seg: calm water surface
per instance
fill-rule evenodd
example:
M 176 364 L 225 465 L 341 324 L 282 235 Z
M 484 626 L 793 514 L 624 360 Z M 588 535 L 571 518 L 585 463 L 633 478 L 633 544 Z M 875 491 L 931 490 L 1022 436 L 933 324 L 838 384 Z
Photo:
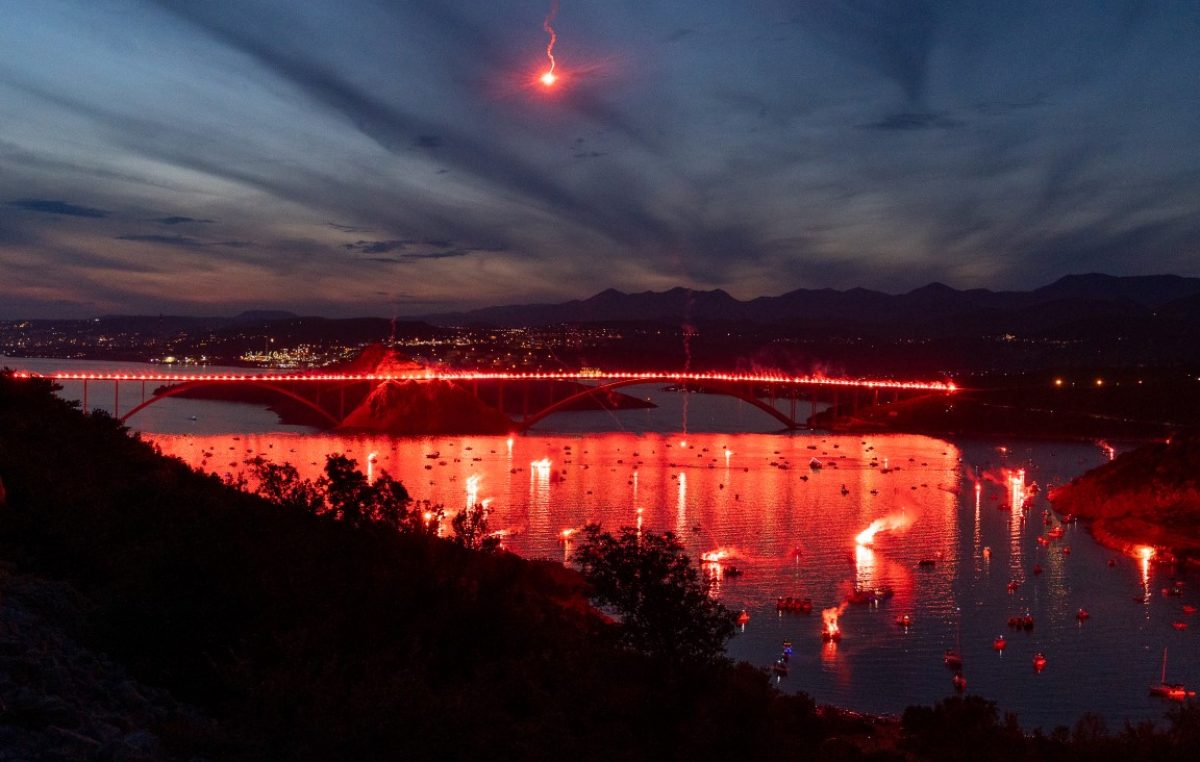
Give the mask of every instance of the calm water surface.
M 707 566 L 721 600 L 751 617 L 729 646 L 729 655 L 765 667 L 777 658 L 786 639 L 794 648 L 781 689 L 808 691 L 818 701 L 865 711 L 892 713 L 953 694 L 951 675 L 941 660 L 946 648 L 961 648 L 969 691 L 993 699 L 1029 728 L 1071 724 L 1085 711 L 1100 713 L 1112 723 L 1161 717 L 1167 705 L 1146 693 L 1159 676 L 1163 648 L 1169 648 L 1168 678 L 1200 686 L 1197 616 L 1184 613 L 1183 604 L 1200 605 L 1194 572 L 1173 579 L 1171 569 L 1120 556 L 1096 544 L 1082 525 L 1065 524 L 1061 539 L 1044 539 L 1061 521 L 1048 511 L 1045 486 L 1064 482 L 1110 457 L 1101 445 L 1011 441 L 946 440 L 914 435 L 843 436 L 775 433 L 773 419 L 730 398 L 637 388 L 634 393 L 652 397 L 661 407 L 646 411 L 562 414 L 525 436 L 406 438 L 334 435 L 279 425 L 272 413 L 253 406 L 173 399 L 151 406 L 130 422 L 165 453 L 217 474 L 236 474 L 253 455 L 291 463 L 315 478 L 327 454 L 342 453 L 400 478 L 415 497 L 445 504 L 450 513 L 475 501 L 489 501 L 492 527 L 505 531 L 504 546 L 524 556 L 563 559 L 571 549 L 561 535 L 590 521 L 676 531 L 693 555 L 724 549 L 741 576 Z M 845 604 L 840 644 L 822 644 L 820 609 L 841 605 L 853 588 L 890 592 L 879 604 Z M 814 614 L 779 613 L 775 602 L 782 596 L 811 597 Z M 20 359 L 1 364 L 43 371 L 84 367 L 67 361 Z M 872 548 L 856 545 L 854 537 L 879 518 L 897 526 L 878 533 Z M 112 408 L 112 384 L 89 388 L 89 405 Z M 1030 613 L 1036 622 L 1031 631 L 1008 629 L 1008 617 Z M 125 384 L 120 393 L 122 409 L 140 400 L 140 385 Z M 1031 665 L 1036 651 L 1049 661 L 1040 674 Z M 1004 652 L 992 649 L 998 635 L 1008 638 Z M 902 613 L 913 619 L 907 630 L 895 624 Z M 65 387 L 63 396 L 79 397 L 77 384 Z M 1075 616 L 1082 607 L 1092 615 L 1083 623 Z M 1182 582 L 1181 595 L 1162 594 Z

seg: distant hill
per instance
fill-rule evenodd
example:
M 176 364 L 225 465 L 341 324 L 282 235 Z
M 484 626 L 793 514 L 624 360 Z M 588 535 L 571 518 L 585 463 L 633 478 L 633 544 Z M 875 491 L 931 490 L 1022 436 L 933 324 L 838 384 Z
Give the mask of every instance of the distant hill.
M 424 320 L 443 325 L 537 326 L 564 323 L 622 322 L 720 323 L 849 325 L 941 335 L 970 326 L 972 331 L 1026 330 L 1096 318 L 1137 320 L 1151 317 L 1162 308 L 1173 319 L 1196 320 L 1200 295 L 1200 279 L 1168 275 L 1120 277 L 1099 274 L 1069 275 L 1047 286 L 1025 292 L 978 289 L 958 290 L 938 282 L 898 295 L 863 289 L 800 289 L 777 296 L 741 301 L 722 290 L 698 291 L 678 287 L 664 292 L 625 293 L 610 288 L 589 298 L 562 303 L 499 306 L 465 312 L 430 315 Z

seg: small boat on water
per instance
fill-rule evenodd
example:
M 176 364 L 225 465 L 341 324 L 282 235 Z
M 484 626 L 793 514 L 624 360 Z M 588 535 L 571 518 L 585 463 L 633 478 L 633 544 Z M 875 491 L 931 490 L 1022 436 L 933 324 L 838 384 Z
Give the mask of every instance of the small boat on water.
M 956 649 L 947 649 L 944 654 L 943 662 L 948 668 L 956 670 L 961 670 L 963 663 L 961 655 Z
M 897 625 L 906 629 L 912 626 L 912 617 L 908 614 L 904 614 L 896 617 L 895 621 Z
M 811 599 L 788 596 L 785 598 L 782 597 L 777 600 L 777 611 L 795 612 L 806 614 L 811 613 L 813 606 Z
M 845 601 L 852 604 L 865 604 L 872 602 L 872 592 L 863 589 L 855 588 L 846 594 Z
M 820 470 L 823 466 L 820 460 L 814 457 L 809 461 L 809 467 L 813 470 Z
M 745 610 L 743 610 L 737 615 L 736 622 L 738 625 L 743 626 L 750 621 L 750 614 Z
M 1080 608 L 1076 615 L 1077 620 L 1082 621 L 1086 620 L 1090 618 L 1090 613 L 1084 608 Z
M 1045 656 L 1040 651 L 1033 656 L 1032 663 L 1035 671 L 1039 673 L 1045 668 L 1047 661 Z
M 993 649 L 999 652 L 1004 650 L 1007 644 L 1006 640 L 1004 636 L 999 636 L 994 639 L 993 644 Z
M 1183 604 L 1182 609 L 1183 613 L 1188 614 L 1195 614 L 1197 611 L 1197 606 L 1190 604 Z
M 967 683 L 966 679 L 961 672 L 955 672 L 952 678 L 952 684 L 957 692 L 962 692 L 966 690 Z
M 1166 682 L 1165 677 L 1167 657 L 1167 649 L 1164 647 L 1163 654 L 1162 666 L 1159 684 L 1150 686 L 1149 691 L 1150 695 L 1173 700 L 1182 701 L 1190 698 L 1194 698 L 1197 693 L 1193 690 L 1188 690 L 1184 684 L 1180 683 L 1170 683 Z
M 1031 614 L 1028 613 L 1023 616 L 1018 616 L 1010 617 L 1008 621 L 1008 626 L 1017 629 L 1031 630 L 1034 625 L 1034 619 Z

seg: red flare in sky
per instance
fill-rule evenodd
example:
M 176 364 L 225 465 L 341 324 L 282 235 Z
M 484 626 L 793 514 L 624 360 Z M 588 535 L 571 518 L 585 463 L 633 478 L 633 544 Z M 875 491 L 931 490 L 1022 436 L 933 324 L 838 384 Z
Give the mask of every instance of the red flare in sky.
M 551 23 L 556 16 L 559 6 L 558 0 L 553 0 L 551 8 L 543 23 L 543 29 L 549 36 L 549 41 L 546 50 L 546 55 L 549 61 L 549 68 L 541 75 L 540 80 L 543 85 L 547 87 L 553 86 L 558 78 L 555 72 L 556 62 L 553 51 L 557 38 L 556 33 Z

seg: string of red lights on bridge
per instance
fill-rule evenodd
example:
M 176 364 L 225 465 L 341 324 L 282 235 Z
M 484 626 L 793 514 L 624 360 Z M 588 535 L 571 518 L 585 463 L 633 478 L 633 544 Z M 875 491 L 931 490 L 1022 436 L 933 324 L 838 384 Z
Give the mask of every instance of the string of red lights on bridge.
M 410 373 L 271 373 L 221 374 L 70 372 L 35 373 L 24 371 L 13 373 L 16 378 L 46 378 L 57 381 L 94 381 L 182 383 L 206 382 L 225 383 L 246 382 L 250 383 L 413 382 L 438 381 L 476 382 L 503 381 L 623 381 L 644 380 L 649 383 L 734 383 L 809 386 L 824 386 L 869 389 L 926 391 L 952 393 L 957 389 L 954 383 L 934 381 L 907 381 L 884 379 L 855 379 L 808 375 L 800 376 L 766 373 L 691 372 L 666 371 L 594 371 L 499 372 L 481 371 L 430 370 Z

